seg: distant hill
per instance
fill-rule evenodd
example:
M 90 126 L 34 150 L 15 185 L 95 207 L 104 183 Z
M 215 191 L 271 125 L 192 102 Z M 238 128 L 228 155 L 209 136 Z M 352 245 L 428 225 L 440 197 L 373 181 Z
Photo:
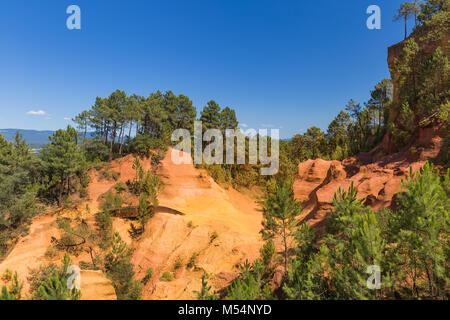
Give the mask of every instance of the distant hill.
M 0 129 L 0 134 L 4 136 L 7 141 L 13 141 L 15 135 L 18 130 L 23 136 L 25 140 L 32 148 L 36 149 L 40 149 L 44 145 L 49 142 L 48 137 L 52 135 L 55 131 L 41 131 L 35 130 L 15 129 Z

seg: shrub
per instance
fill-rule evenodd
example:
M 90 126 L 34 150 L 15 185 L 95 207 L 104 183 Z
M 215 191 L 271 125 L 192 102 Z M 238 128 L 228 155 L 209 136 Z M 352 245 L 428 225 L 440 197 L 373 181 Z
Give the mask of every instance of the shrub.
M 130 262 L 132 251 L 121 238 L 117 231 L 113 236 L 111 243 L 111 249 L 105 258 L 105 267 L 108 278 L 110 278 L 116 291 L 117 298 L 120 300 L 138 300 L 142 298 L 142 284 L 134 278 L 135 276 L 133 264 Z
M 106 211 L 113 210 L 117 209 L 121 207 L 123 202 L 122 198 L 118 195 L 117 194 L 113 194 L 110 190 L 106 195 L 104 200 L 103 203 L 100 204 L 100 208 L 102 211 Z
M 20 300 L 21 298 L 21 294 L 23 287 L 23 281 L 19 280 L 17 272 L 15 272 L 14 275 L 11 280 L 11 284 L 8 290 L 9 291 L 9 295 L 12 295 L 14 298 L 14 300 Z
M 210 243 L 211 243 L 216 239 L 217 239 L 219 235 L 218 234 L 215 230 L 210 236 Z
M 124 182 L 120 182 L 116 184 L 115 187 L 114 187 L 117 193 L 120 194 L 126 190 L 127 188 L 126 184 L 122 183 Z
M 46 250 L 45 255 L 47 258 L 52 259 L 56 258 L 59 254 L 57 248 L 56 249 L 53 245 L 49 245 Z
M 79 300 L 81 297 L 81 292 L 74 287 L 71 291 L 67 286 L 67 280 L 71 275 L 67 273 L 68 268 L 72 263 L 70 258 L 66 253 L 62 260 L 62 264 L 58 266 L 54 264 L 50 264 L 45 266 L 41 266 L 37 269 L 31 270 L 29 279 L 31 282 L 30 289 L 33 299 L 42 300 Z
M 227 184 L 231 182 L 231 175 L 229 171 L 223 166 L 221 165 L 216 164 L 212 165 L 207 165 L 205 166 L 207 170 L 210 175 L 214 180 L 216 182 L 220 184 Z
M 0 301 L 8 301 L 16 300 L 14 295 L 8 292 L 8 288 L 7 290 L 6 286 L 3 286 L 0 292 Z
M 81 297 L 81 292 L 74 287 L 71 291 L 67 286 L 67 279 L 64 277 L 60 277 L 57 273 L 53 273 L 52 277 L 46 278 L 40 286 L 38 290 L 38 297 L 43 300 L 79 300 Z
M 173 280 L 174 278 L 172 273 L 167 271 L 165 272 L 163 272 L 160 278 L 160 281 L 164 281 L 169 282 Z
M 187 268 L 191 268 L 195 267 L 196 263 L 196 261 L 198 257 L 199 254 L 197 252 L 193 252 L 193 253 L 190 258 L 187 264 Z
M 182 268 L 183 264 L 183 260 L 182 260 L 181 256 L 177 256 L 177 257 L 174 264 L 174 270 L 178 270 L 178 269 Z
M 82 187 L 81 187 L 79 191 L 80 198 L 86 198 L 88 196 L 88 192 L 86 188 Z
M 204 274 L 202 276 L 201 282 L 202 280 L 202 286 L 200 291 L 193 291 L 194 295 L 195 293 L 197 297 L 197 300 L 217 300 L 220 298 L 219 297 L 215 292 L 211 293 L 211 287 L 206 280 L 208 277 L 208 275 Z
M 118 178 L 119 180 L 121 173 L 119 172 L 114 172 L 116 171 L 112 172 L 111 171 L 111 176 L 114 181 L 118 181 Z
M 163 149 L 166 147 L 165 146 L 162 140 L 158 138 L 151 137 L 150 135 L 139 135 L 132 139 L 130 143 L 130 147 L 129 147 L 131 152 L 134 153 L 138 154 L 142 156 L 150 156 L 151 150 L 159 149 Z
M 96 170 L 98 170 L 103 166 L 103 162 L 107 161 L 109 157 L 109 148 L 103 142 L 100 138 L 95 138 L 91 139 L 85 139 L 82 148 L 84 149 L 86 158 L 90 163 L 95 163 Z
M 96 224 L 99 230 L 100 236 L 102 242 L 99 246 L 105 249 L 109 246 L 112 236 L 112 225 L 113 221 L 111 216 L 108 211 L 100 211 L 102 212 L 98 212 L 95 216 Z
M 1 279 L 5 282 L 7 283 L 12 280 L 13 275 L 12 271 L 8 269 L 7 268 L 3 274 Z
M 142 282 L 145 286 L 150 280 L 153 276 L 154 272 L 153 268 L 150 268 L 146 270 L 145 275 L 142 281 Z
M 110 180 L 111 178 L 111 174 L 108 168 L 105 168 L 105 169 L 99 172 L 98 179 L 99 181 L 106 180 Z

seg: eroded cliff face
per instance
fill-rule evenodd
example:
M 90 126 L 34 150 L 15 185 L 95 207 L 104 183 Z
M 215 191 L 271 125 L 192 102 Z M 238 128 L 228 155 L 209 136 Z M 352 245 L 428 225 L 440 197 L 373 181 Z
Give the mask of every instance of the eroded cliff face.
M 408 41 L 412 40 L 418 45 L 420 58 L 422 61 L 428 56 L 433 55 L 439 46 L 445 53 L 448 50 L 450 38 L 450 28 L 448 19 L 441 22 L 445 26 L 427 25 L 421 26 L 418 31 L 410 35 L 407 39 L 389 47 L 388 50 L 387 63 L 390 71 L 393 84 L 393 99 L 392 106 L 397 106 L 389 110 L 389 121 L 395 124 L 399 124 L 399 110 L 398 106 L 400 105 L 399 98 L 400 85 L 398 82 L 398 74 L 396 74 L 395 65 L 396 60 L 401 59 L 405 47 Z M 388 130 L 384 137 L 380 146 L 381 150 L 386 154 L 390 154 L 395 153 L 396 149 L 392 141 L 392 133 L 388 128 Z M 416 133 L 416 140 L 417 136 L 421 136 L 421 132 Z M 411 106 L 413 109 L 417 106 Z M 442 31 L 443 30 L 447 30 L 448 32 Z
M 334 195 L 340 188 L 345 191 L 353 184 L 358 190 L 358 199 L 366 198 L 365 204 L 370 206 L 375 210 L 395 206 L 394 200 L 397 193 L 402 192 L 402 178 L 408 173 L 411 167 L 414 172 L 418 171 L 429 159 L 434 159 L 439 155 L 442 145 L 441 133 L 438 126 L 420 129 L 414 139 L 413 147 L 394 154 L 382 156 L 381 145 L 368 153 L 362 153 L 357 156 L 341 161 L 309 160 L 299 164 L 297 176 L 294 183 L 294 193 L 296 198 L 303 203 L 304 210 L 302 214 L 302 220 L 307 221 L 312 225 L 318 228 L 320 232 L 324 231 L 327 215 L 332 208 Z

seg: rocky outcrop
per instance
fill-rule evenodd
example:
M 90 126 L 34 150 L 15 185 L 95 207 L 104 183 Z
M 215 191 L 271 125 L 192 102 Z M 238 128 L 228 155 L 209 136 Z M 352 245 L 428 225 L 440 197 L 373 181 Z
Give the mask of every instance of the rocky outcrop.
M 309 160 L 299 164 L 298 171 L 294 184 L 294 195 L 303 205 L 302 219 L 317 227 L 319 231 L 323 231 L 327 214 L 332 208 L 334 195 L 339 189 L 346 190 L 353 184 L 358 190 L 358 199 L 365 199 L 365 204 L 370 206 L 375 210 L 395 206 L 393 200 L 396 194 L 402 191 L 402 179 L 409 171 L 410 166 L 415 173 L 423 166 L 427 160 L 437 158 L 442 145 L 441 133 L 439 127 L 421 128 L 414 138 L 414 142 L 409 147 L 397 153 L 384 156 L 379 155 L 380 148 L 376 148 L 369 153 L 363 153 L 355 157 L 347 159 L 341 162 L 337 161 L 326 161 L 321 159 Z

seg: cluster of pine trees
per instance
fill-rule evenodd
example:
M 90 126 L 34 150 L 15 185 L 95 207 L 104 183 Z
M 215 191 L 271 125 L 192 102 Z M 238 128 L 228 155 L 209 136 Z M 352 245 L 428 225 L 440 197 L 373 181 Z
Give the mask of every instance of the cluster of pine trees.
M 202 279 L 203 289 L 197 293 L 199 299 L 261 300 L 272 299 L 317 300 L 328 299 L 349 300 L 362 299 L 449 299 L 450 271 L 450 210 L 450 168 L 444 177 L 428 163 L 416 174 L 410 173 L 403 182 L 404 191 L 398 198 L 396 212 L 388 209 L 376 213 L 363 204 L 365 199 L 357 199 L 357 190 L 353 185 L 347 190 L 338 190 L 333 199 L 334 208 L 329 214 L 329 219 L 325 234 L 319 237 L 315 229 L 304 223 L 299 224 L 297 218 L 301 212 L 301 206 L 294 197 L 291 183 L 280 180 L 273 192 L 267 194 L 262 206 L 264 218 L 261 232 L 267 241 L 261 249 L 261 257 L 252 263 L 243 263 L 239 275 L 221 295 L 214 293 L 206 280 Z M 373 278 L 375 270 L 380 272 L 379 283 Z M 275 274 L 281 272 L 281 282 L 275 282 Z
M 345 111 L 341 111 L 333 120 L 329 125 L 327 132 L 322 132 L 318 127 L 312 127 L 307 130 L 305 134 L 298 134 L 293 137 L 288 147 L 288 152 L 292 158 L 301 161 L 319 158 L 325 159 L 340 160 L 363 151 L 368 151 L 378 143 L 386 132 L 386 128 L 389 117 L 389 113 L 392 103 L 393 87 L 392 82 L 388 79 L 384 79 L 378 83 L 370 93 L 371 98 L 365 103 L 363 108 L 359 102 L 355 102 L 352 98 L 345 107 Z
M 103 143 L 109 147 L 109 161 L 113 158 L 114 154 L 122 155 L 125 143 L 129 143 L 134 151 L 140 151 L 141 145 L 152 139 L 159 139 L 166 144 L 170 144 L 171 133 L 176 129 L 186 129 L 192 132 L 197 115 L 197 111 L 191 100 L 186 96 L 181 94 L 177 96 L 171 91 L 163 93 L 159 91 L 150 94 L 147 98 L 133 94 L 129 97 L 122 90 L 117 90 L 106 98 L 97 97 L 96 101 L 90 110 L 82 112 L 73 119 L 79 129 L 83 134 L 83 138 L 87 137 L 88 132 L 93 131 L 95 135 L 100 138 Z M 234 110 L 228 107 L 222 108 L 212 99 L 202 110 L 199 120 L 203 122 L 204 130 L 211 128 L 236 128 L 238 124 Z
M 0 134 L 0 259 L 9 250 L 16 240 L 19 235 L 24 234 L 27 230 L 27 226 L 31 219 L 38 209 L 35 201 L 38 190 L 37 183 L 39 180 L 39 173 L 37 167 L 37 161 L 31 152 L 30 148 L 24 141 L 21 135 L 17 134 L 13 142 L 8 142 Z

